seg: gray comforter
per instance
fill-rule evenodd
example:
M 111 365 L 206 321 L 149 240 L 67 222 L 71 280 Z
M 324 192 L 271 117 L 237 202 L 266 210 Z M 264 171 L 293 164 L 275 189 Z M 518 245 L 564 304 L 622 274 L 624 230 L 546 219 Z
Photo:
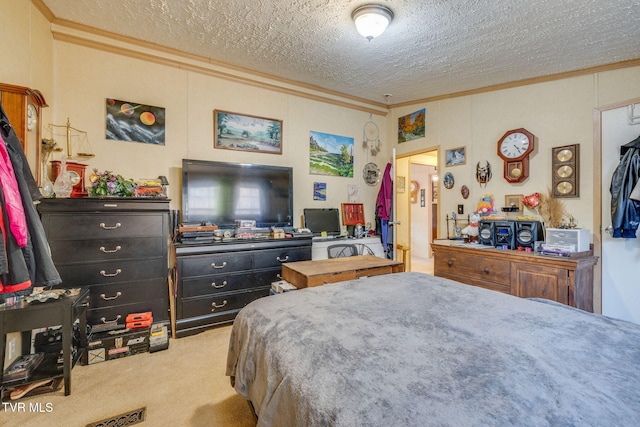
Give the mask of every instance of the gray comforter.
M 640 326 L 596 315 L 544 300 L 527 300 L 418 273 L 401 273 L 372 277 L 300 290 L 257 300 L 241 310 L 234 323 L 229 346 L 227 372 L 238 393 L 253 403 L 260 426 L 539 426 L 640 426 Z

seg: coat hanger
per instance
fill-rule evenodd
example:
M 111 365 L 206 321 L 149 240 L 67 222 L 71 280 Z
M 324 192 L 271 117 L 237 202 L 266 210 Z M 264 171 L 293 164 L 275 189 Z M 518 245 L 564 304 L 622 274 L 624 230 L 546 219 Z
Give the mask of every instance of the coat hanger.
M 639 137 L 625 144 L 620 147 L 620 154 L 621 156 L 625 154 L 628 150 L 634 148 L 639 148 L 640 150 L 640 135 Z

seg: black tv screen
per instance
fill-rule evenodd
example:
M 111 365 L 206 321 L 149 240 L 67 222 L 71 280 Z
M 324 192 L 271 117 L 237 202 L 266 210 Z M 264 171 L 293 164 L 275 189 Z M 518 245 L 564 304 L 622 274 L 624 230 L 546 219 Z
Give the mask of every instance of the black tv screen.
M 291 227 L 293 219 L 293 169 L 288 167 L 182 159 L 182 223 L 187 224 L 212 223 L 223 229 L 234 228 L 236 220 L 248 220 L 255 221 L 257 227 Z
M 333 236 L 341 234 L 339 210 L 335 208 L 307 208 L 303 210 L 305 228 L 307 228 L 315 235 L 319 235 L 323 232 Z

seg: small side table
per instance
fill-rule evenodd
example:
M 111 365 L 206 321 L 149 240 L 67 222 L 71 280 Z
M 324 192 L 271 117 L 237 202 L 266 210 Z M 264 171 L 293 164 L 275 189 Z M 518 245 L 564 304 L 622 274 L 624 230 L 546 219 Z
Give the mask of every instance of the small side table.
M 0 308 L 0 372 L 4 372 L 4 363 L 6 343 L 6 334 L 12 332 L 22 332 L 22 354 L 29 354 L 31 345 L 31 331 L 35 329 L 61 325 L 62 335 L 63 363 L 62 373 L 52 374 L 50 371 L 46 373 L 40 373 L 38 368 L 28 379 L 3 383 L 0 375 L 0 391 L 4 391 L 4 387 L 28 384 L 45 379 L 63 376 L 64 380 L 64 395 L 69 395 L 71 391 L 71 371 L 73 364 L 81 355 L 87 345 L 86 328 L 87 330 L 86 313 L 89 303 L 89 287 L 83 287 L 76 296 L 63 296 L 59 300 L 40 303 L 27 304 L 25 299 L 12 306 Z M 76 359 L 72 361 L 72 354 L 73 324 L 77 318 L 79 322 L 80 341 Z

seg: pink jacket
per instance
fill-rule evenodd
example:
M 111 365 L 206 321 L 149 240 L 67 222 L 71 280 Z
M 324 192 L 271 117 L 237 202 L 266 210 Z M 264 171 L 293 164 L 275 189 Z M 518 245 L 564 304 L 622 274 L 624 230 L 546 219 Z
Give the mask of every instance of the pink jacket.
M 2 191 L 4 196 L 5 208 L 10 221 L 10 230 L 20 248 L 27 246 L 28 235 L 26 219 L 19 190 L 14 171 L 4 140 L 0 134 L 0 183 L 2 186 Z

